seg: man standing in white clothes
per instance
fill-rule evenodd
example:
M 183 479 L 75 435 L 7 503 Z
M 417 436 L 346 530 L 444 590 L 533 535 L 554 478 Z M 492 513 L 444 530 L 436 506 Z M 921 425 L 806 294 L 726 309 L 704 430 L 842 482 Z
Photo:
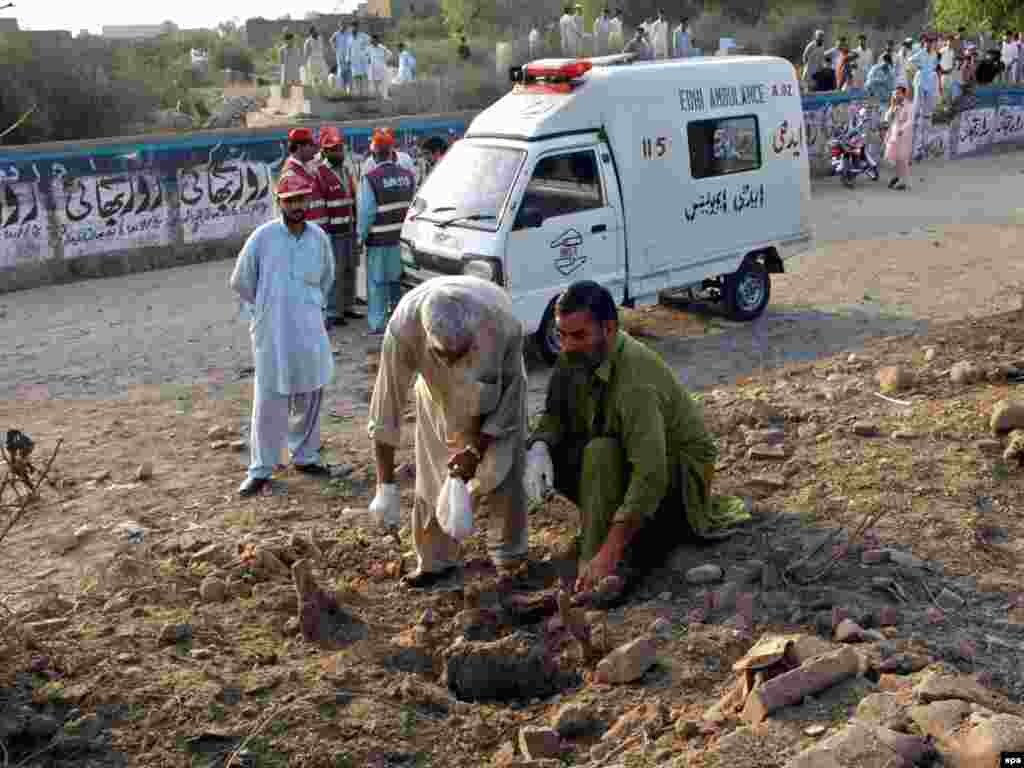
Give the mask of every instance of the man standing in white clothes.
M 609 44 L 610 26 L 611 20 L 609 16 L 609 9 L 605 7 L 594 23 L 593 29 L 594 39 L 594 55 L 599 56 L 606 55 L 609 51 Z
M 570 58 L 576 58 L 576 30 L 572 6 L 565 6 L 563 14 L 559 22 L 561 50 L 563 57 Z
M 852 77 L 852 87 L 863 90 L 867 74 L 874 65 L 875 61 L 875 56 L 873 50 L 868 46 L 866 34 L 862 33 L 858 36 L 858 47 L 853 52 L 857 54 L 856 63 L 857 65 Z
M 669 23 L 665 17 L 663 10 L 659 10 L 657 18 L 650 33 L 651 41 L 654 47 L 655 57 L 659 59 L 667 59 L 669 56 L 669 38 L 670 34 Z
M 373 35 L 370 51 L 370 57 L 369 76 L 372 94 L 384 100 L 389 99 L 390 72 L 388 66 L 388 62 L 391 57 L 391 51 L 380 42 L 379 36 Z
M 370 59 L 370 48 L 371 42 L 370 37 L 359 29 L 359 22 L 353 22 L 353 36 L 349 51 L 349 60 L 353 84 L 352 89 L 354 94 L 363 96 L 367 94 Z
M 625 43 L 623 25 L 623 13 L 621 9 L 617 9 L 609 24 L 609 50 L 617 53 L 621 51 Z
M 531 59 L 535 58 L 538 54 L 540 43 L 540 34 L 536 24 L 534 24 L 531 29 L 528 35 L 528 39 L 529 55 Z
M 688 18 L 683 17 L 673 33 L 673 40 L 672 45 L 673 55 L 678 58 L 689 58 L 692 54 L 691 35 Z
M 341 88 L 349 90 L 351 86 L 351 69 L 349 59 L 349 55 L 353 37 L 351 30 L 343 23 L 339 23 L 339 28 L 332 37 L 331 41 L 335 49 L 336 73 L 336 79 Z
M 275 188 L 282 218 L 263 224 L 250 235 L 239 255 L 229 285 L 254 310 L 250 331 L 255 362 L 254 399 L 251 429 L 251 457 L 247 477 L 238 490 L 240 497 L 252 497 L 268 486 L 286 444 L 295 468 L 306 475 L 327 476 L 331 472 L 320 460 L 320 415 L 323 387 L 329 383 L 334 373 L 333 355 L 324 320 L 327 293 L 335 280 L 334 258 L 328 236 L 317 225 L 305 223 L 307 205 L 315 193 L 307 178 L 297 174 L 284 174 Z M 297 427 L 289 426 L 289 412 L 302 415 Z

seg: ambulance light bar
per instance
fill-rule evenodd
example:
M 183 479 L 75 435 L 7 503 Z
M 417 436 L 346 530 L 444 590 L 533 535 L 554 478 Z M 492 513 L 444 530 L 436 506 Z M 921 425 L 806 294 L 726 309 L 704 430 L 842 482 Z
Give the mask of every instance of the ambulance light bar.
M 581 77 L 594 66 L 590 60 L 565 59 L 548 59 L 531 62 L 521 67 L 510 67 L 510 80 L 515 83 L 527 83 L 539 80 L 567 83 Z

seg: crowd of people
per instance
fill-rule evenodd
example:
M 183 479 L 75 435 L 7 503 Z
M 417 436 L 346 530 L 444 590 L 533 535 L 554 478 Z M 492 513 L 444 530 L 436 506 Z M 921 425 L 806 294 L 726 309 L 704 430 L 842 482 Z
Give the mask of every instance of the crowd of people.
M 581 5 L 565 5 L 563 14 L 557 22 L 560 54 L 565 57 L 602 56 L 623 53 L 634 53 L 639 60 L 681 58 L 695 55 L 691 43 L 691 32 L 688 19 L 684 16 L 674 23 L 662 12 L 637 24 L 628 40 L 625 34 L 623 9 L 619 8 L 613 12 L 606 6 L 594 21 L 589 31 L 585 27 Z M 542 55 L 544 48 L 541 30 L 546 26 L 540 22 L 533 24 L 527 37 L 530 59 Z
M 333 89 L 357 96 L 373 96 L 387 100 L 391 85 L 411 82 L 417 78 L 417 64 L 415 56 L 404 42 L 399 42 L 396 52 L 384 46 L 379 36 L 361 30 L 359 20 L 348 23 L 342 22 L 326 44 L 315 26 L 311 26 L 305 39 L 300 43 L 288 28 L 283 33 L 284 42 L 278 48 L 280 64 L 280 85 L 285 86 L 300 84 L 316 87 L 324 83 Z

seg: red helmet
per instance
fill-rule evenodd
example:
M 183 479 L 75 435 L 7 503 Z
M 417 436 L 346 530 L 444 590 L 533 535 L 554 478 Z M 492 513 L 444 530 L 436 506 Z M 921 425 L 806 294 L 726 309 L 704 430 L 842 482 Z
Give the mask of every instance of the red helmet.
M 306 180 L 295 174 L 284 174 L 278 181 L 276 191 L 278 199 L 282 200 L 312 194 L 312 190 L 309 184 Z
M 300 127 L 289 130 L 288 139 L 289 143 L 299 143 L 304 142 L 313 143 L 314 140 L 312 130 L 306 127 Z
M 319 136 L 320 148 L 330 148 L 344 145 L 344 142 L 341 132 L 337 127 L 328 125 L 320 127 Z

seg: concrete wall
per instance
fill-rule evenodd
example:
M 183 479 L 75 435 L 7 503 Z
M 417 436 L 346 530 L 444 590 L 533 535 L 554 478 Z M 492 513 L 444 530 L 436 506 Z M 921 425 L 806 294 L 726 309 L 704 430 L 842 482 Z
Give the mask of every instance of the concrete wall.
M 286 155 L 286 128 L 226 130 L 0 148 L 0 293 L 54 283 L 168 267 L 234 256 L 246 235 L 273 215 L 271 184 Z M 956 158 L 982 152 L 996 144 L 1024 143 L 1024 89 L 981 89 L 976 109 L 961 114 L 949 125 L 930 127 L 927 148 L 931 158 Z M 864 102 L 855 94 L 830 94 L 805 97 L 805 127 L 795 135 L 781 126 L 763 126 L 765 152 L 808 152 L 815 173 L 828 172 L 827 139 Z M 474 112 L 343 123 L 351 156 L 361 162 L 374 126 L 393 125 L 405 150 L 416 156 L 417 141 L 432 135 L 462 135 Z

